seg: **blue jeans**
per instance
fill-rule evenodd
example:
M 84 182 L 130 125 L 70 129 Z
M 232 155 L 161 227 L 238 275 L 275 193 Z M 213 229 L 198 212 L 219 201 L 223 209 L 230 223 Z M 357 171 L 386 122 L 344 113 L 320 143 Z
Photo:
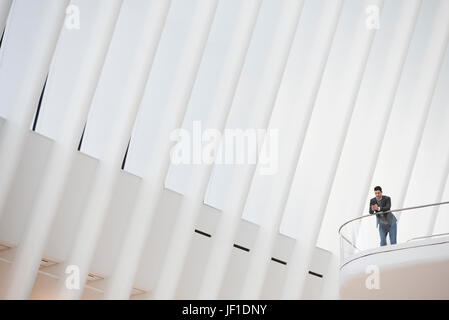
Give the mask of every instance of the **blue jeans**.
M 390 244 L 396 244 L 397 229 L 397 225 L 396 221 L 393 221 L 391 225 L 379 223 L 380 244 L 380 245 L 384 247 L 387 243 L 386 238 L 387 234 L 389 234 L 390 240 Z

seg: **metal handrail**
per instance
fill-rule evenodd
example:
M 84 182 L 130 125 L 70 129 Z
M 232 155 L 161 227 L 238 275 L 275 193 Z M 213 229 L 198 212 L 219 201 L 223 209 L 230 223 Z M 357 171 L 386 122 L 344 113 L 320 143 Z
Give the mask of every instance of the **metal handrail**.
M 360 250 L 359 248 L 344 236 L 345 235 L 340 234 L 343 239 L 347 242 L 354 248 L 358 250 Z
M 424 205 L 417 206 L 404 208 L 400 209 L 395 209 L 379 213 L 375 213 L 375 215 L 377 215 L 389 213 L 406 211 L 416 209 L 428 207 L 444 205 L 445 204 L 449 204 L 449 200 L 444 202 L 436 203 Z M 338 231 L 341 236 L 342 236 L 341 231 L 344 226 L 354 221 L 373 216 L 373 214 L 367 214 L 369 215 L 365 215 L 349 220 L 342 225 L 340 227 Z

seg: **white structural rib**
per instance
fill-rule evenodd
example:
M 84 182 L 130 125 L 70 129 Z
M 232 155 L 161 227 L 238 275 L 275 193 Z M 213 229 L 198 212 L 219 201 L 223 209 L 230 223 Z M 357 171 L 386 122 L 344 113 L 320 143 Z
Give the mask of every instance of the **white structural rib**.
M 367 189 L 372 193 L 371 181 L 377 158 L 393 106 L 396 93 L 406 57 L 417 19 L 421 1 L 399 0 L 401 1 L 386 1 L 380 21 L 380 27 L 375 38 L 355 109 L 332 188 L 325 215 L 322 222 L 317 242 L 318 246 L 339 255 L 339 239 L 336 230 L 346 221 L 367 212 L 368 206 L 366 202 Z M 348 195 L 348 190 L 351 190 L 351 197 L 355 200 L 345 203 L 344 210 L 339 209 L 342 199 Z M 369 126 L 370 122 L 376 125 Z
M 448 41 L 449 29 L 448 9 L 449 3 L 445 1 L 432 1 L 423 1 L 422 9 L 410 48 L 393 110 L 379 157 L 373 181 L 383 181 L 389 191 L 395 198 L 395 207 L 402 207 L 408 187 L 409 178 L 414 165 L 421 138 L 430 108 L 434 90 Z M 401 157 L 391 157 L 392 152 L 396 154 L 401 154 Z M 408 160 L 404 166 L 404 158 Z M 424 46 L 423 41 L 428 41 Z M 407 122 L 406 126 L 400 125 Z
M 441 208 L 434 213 L 435 215 L 435 220 L 432 232 L 431 234 L 440 234 L 447 233 L 449 228 L 449 208 L 446 206 L 441 206 Z M 444 189 L 442 193 L 442 198 L 445 199 L 449 199 L 449 175 L 448 175 L 444 186 L 443 187 Z M 447 168 L 449 168 L 449 160 L 447 163 Z
M 12 2 L 12 0 L 2 0 L 0 4 L 0 36 L 1 38 L 1 33 L 3 33 L 6 23 L 7 19 L 10 9 Z
M 413 168 L 430 108 L 431 102 L 447 45 L 449 33 L 448 2 L 436 0 L 423 2 L 415 31 L 404 67 L 400 84 L 398 88 L 391 116 L 386 130 L 382 147 L 379 152 L 371 186 L 382 185 L 385 194 L 392 196 L 392 207 L 403 207 L 409 181 Z M 368 228 L 371 237 L 377 237 L 377 230 L 373 228 Z M 372 188 L 365 200 L 365 207 L 373 192 Z M 398 240 L 403 236 L 398 231 Z M 370 221 L 361 221 L 362 225 Z M 423 41 L 428 41 L 424 46 Z M 401 214 L 395 214 L 399 218 Z
M 300 158 L 291 191 L 287 202 L 283 220 L 280 231 L 295 235 L 297 239 L 289 264 L 282 294 L 282 298 L 298 298 L 300 294 L 310 261 L 326 206 L 337 167 L 360 87 L 376 29 L 368 28 L 366 22 L 366 6 L 375 5 L 380 13 L 383 1 L 357 1 L 351 0 L 345 2 L 322 83 L 304 144 L 303 151 Z
M 227 121 L 227 127 L 231 129 L 234 124 L 243 125 L 242 130 L 267 129 L 272 113 L 282 77 L 294 38 L 302 8 L 303 1 L 285 1 L 281 4 L 275 1 L 267 1 L 262 3 L 252 40 L 246 59 L 251 66 L 244 66 L 230 115 Z M 217 299 L 226 272 L 233 247 L 233 242 L 241 219 L 241 215 L 250 187 L 252 179 L 256 173 L 257 165 L 239 164 L 234 164 L 231 173 L 230 190 L 226 192 L 222 214 L 212 239 L 213 243 L 200 290 L 200 299 Z M 268 131 L 263 138 L 270 143 L 265 145 L 274 156 L 271 160 L 276 162 L 277 156 L 277 136 Z M 276 174 L 279 163 L 271 163 L 272 168 L 265 168 L 269 172 L 265 174 Z M 263 76 L 258 83 L 254 86 L 254 70 L 258 70 Z M 243 110 L 247 111 L 249 118 L 242 119 Z M 262 152 L 262 141 L 258 142 L 257 150 Z M 226 148 L 223 152 L 230 152 Z M 260 54 L 265 56 L 257 58 Z M 251 62 L 257 60 L 257 64 Z M 261 170 L 257 174 L 261 174 Z
M 206 73 L 206 79 L 210 81 L 210 77 L 215 75 L 208 74 L 213 67 L 210 63 L 217 63 L 214 57 L 220 57 L 220 52 L 215 50 L 227 50 L 226 41 L 217 48 L 209 49 L 207 43 L 208 37 L 214 39 L 216 21 L 222 21 L 222 14 L 215 1 L 198 0 L 195 7 L 186 15 L 186 3 L 181 0 L 177 0 L 172 4 L 153 68 L 148 82 L 146 92 L 142 102 L 142 122 L 137 124 L 132 140 L 136 141 L 134 149 L 130 148 L 130 161 L 145 154 L 148 147 L 150 156 L 144 165 L 135 160 L 130 166 L 133 170 L 142 172 L 143 179 L 134 210 L 129 222 L 113 273 L 105 290 L 105 299 L 129 299 L 132 287 L 153 221 L 157 209 L 157 205 L 164 191 L 164 182 L 170 163 L 170 153 L 173 143 L 169 138 L 173 131 L 180 128 L 191 98 L 192 90 L 202 79 L 198 74 Z M 154 116 L 151 112 L 155 113 L 160 112 L 160 108 L 164 108 L 164 121 L 157 130 L 153 129 L 152 139 L 156 139 L 155 143 L 148 146 L 145 136 L 149 137 L 148 118 Z M 187 28 L 184 43 L 172 43 L 180 40 L 178 27 Z M 178 45 L 182 47 L 177 55 L 167 61 L 167 57 L 173 54 L 173 47 Z M 180 25 L 179 21 L 182 16 L 188 21 Z M 160 86 L 162 90 L 154 91 L 156 85 Z M 218 60 L 219 64 L 225 65 L 225 61 Z M 177 66 L 173 67 L 174 58 L 177 62 Z M 211 27 L 214 16 L 216 20 Z M 230 19 L 229 15 L 224 19 Z
M 449 37 L 449 2 L 440 0 L 435 13 L 435 22 L 432 26 L 430 40 L 434 44 L 428 47 L 428 51 L 421 55 L 420 58 L 429 63 L 425 68 L 426 70 L 418 76 L 419 81 L 416 85 L 419 90 L 414 90 L 412 95 L 408 99 L 408 112 L 422 105 L 423 112 L 416 124 L 417 131 L 411 147 L 409 160 L 405 169 L 403 182 L 398 197 L 398 205 L 402 207 L 410 204 L 406 200 L 414 170 L 417 170 L 416 164 L 419 154 L 419 150 L 424 147 L 422 144 L 424 135 L 426 132 L 426 125 L 428 125 L 429 115 L 433 105 L 432 103 L 446 52 L 447 52 Z M 426 215 L 418 226 L 415 222 L 412 227 L 410 216 L 407 216 L 406 220 L 409 224 L 401 219 L 401 224 L 408 230 L 414 230 L 419 229 L 421 225 L 429 224 L 431 219 L 431 215 Z M 431 181 L 426 179 L 426 183 L 420 182 L 421 185 L 428 183 L 426 187 L 438 190 L 434 187 L 441 184 L 432 184 Z M 404 236 L 408 236 L 405 232 L 400 234 Z
M 430 139 L 434 138 L 436 142 L 433 146 L 433 150 L 432 154 L 435 156 L 437 164 L 432 166 L 432 174 L 439 175 L 434 179 L 439 179 L 439 183 L 438 192 L 435 198 L 438 202 L 443 202 L 443 199 L 449 199 L 445 193 L 445 189 L 448 184 L 449 174 L 449 151 L 446 147 L 447 143 L 446 137 L 449 136 L 449 126 L 446 125 L 449 123 L 449 108 L 447 108 L 447 102 L 449 99 L 449 92 L 446 88 L 447 83 L 449 83 L 449 50 L 446 48 L 445 60 L 443 64 L 440 76 L 436 90 L 433 102 L 432 110 L 429 116 L 430 119 L 435 119 L 432 125 L 436 125 L 438 129 L 432 131 Z M 443 233 L 448 229 L 449 223 L 449 215 L 445 212 L 441 212 L 440 216 L 440 210 L 448 210 L 448 208 L 438 206 L 433 210 L 426 234 L 429 235 Z M 446 217 L 446 222 L 439 221 L 440 217 Z M 443 170 L 434 169 L 438 164 Z
M 422 203 L 432 203 L 443 202 L 442 196 L 448 172 L 449 148 L 447 148 L 447 138 L 449 135 L 449 110 L 447 103 L 449 96 L 449 92 L 447 86 L 449 79 L 449 51 L 446 47 L 445 53 L 444 62 L 441 66 L 438 78 L 427 119 L 422 135 L 421 140 L 414 164 L 409 173 L 410 177 L 409 182 L 404 201 L 404 205 L 409 206 L 419 205 L 418 200 Z M 417 218 L 412 215 L 403 215 L 400 222 L 401 228 L 400 239 L 406 241 L 414 237 L 432 235 L 436 216 L 437 208 L 428 208 L 419 210 L 416 214 L 419 215 L 419 224 L 415 223 Z
M 256 299 L 260 298 L 265 278 L 266 278 L 274 245 L 278 235 L 283 211 L 294 175 L 313 108 L 335 32 L 343 1 L 330 2 L 326 0 L 319 1 L 306 1 L 303 10 L 279 91 L 269 129 L 279 129 L 279 162 L 277 174 L 269 176 L 256 175 L 253 180 L 250 193 L 246 202 L 243 218 L 259 222 L 260 226 L 256 240 L 251 250 L 251 258 L 243 286 L 241 298 L 246 299 Z
M 331 251 L 333 254 L 325 281 L 323 291 L 333 297 L 338 294 L 339 258 L 340 243 L 337 230 L 345 221 L 358 216 L 367 210 L 366 198 L 367 190 L 372 190 L 371 181 L 377 158 L 392 109 L 396 92 L 418 15 L 421 1 L 400 0 L 402 1 L 389 1 L 385 3 L 380 21 L 380 27 L 373 44 L 359 95 L 340 160 L 330 196 L 317 241 L 317 247 Z M 348 189 L 353 200 L 346 202 L 344 208 L 340 209 L 342 200 L 348 196 Z M 372 123 L 377 125 L 370 126 L 366 124 Z
M 177 221 L 173 229 L 173 233 L 159 279 L 154 292 L 154 298 L 158 299 L 175 297 L 177 284 L 181 274 L 191 240 L 194 235 L 194 229 L 203 201 L 212 168 L 212 164 L 206 163 L 195 168 L 191 175 L 188 192 L 184 195 Z M 227 119 L 240 74 L 259 7 L 261 1 L 245 1 L 237 17 L 230 46 L 235 49 L 225 61 L 222 72 L 220 81 L 215 89 L 216 91 L 211 104 L 213 109 L 203 127 L 212 128 L 219 131 L 223 130 Z M 207 78 L 203 79 L 198 78 L 194 91 L 203 89 L 207 82 Z M 215 138 L 212 143 L 216 145 L 220 142 Z M 197 103 L 194 99 L 188 103 Z
M 71 290 L 66 287 L 64 282 L 60 284 L 60 298 L 80 299 L 97 241 L 101 233 L 103 222 L 106 216 L 108 205 L 118 176 L 120 167 L 131 133 L 141 99 L 170 4 L 169 1 L 124 0 L 122 5 L 92 104 L 83 142 L 82 150 L 99 158 L 100 162 L 97 173 L 93 178 L 92 190 L 87 201 L 68 260 L 64 262 L 64 266 L 73 265 L 79 267 L 81 283 L 80 290 Z
M 9 298 L 22 299 L 28 298 L 38 271 L 44 248 L 55 216 L 65 188 L 76 150 L 88 113 L 91 102 L 101 71 L 117 17 L 122 1 L 101 0 L 101 1 L 80 0 L 73 2 L 83 14 L 82 25 L 79 30 L 75 31 L 65 28 L 61 32 L 50 69 L 45 92 L 41 107 L 37 130 L 55 140 L 51 150 L 46 171 L 40 186 L 33 209 L 30 213 L 25 232 L 16 253 L 11 269 Z
M 4 127 L 0 144 L 0 201 L 0 218 L 6 201 L 8 192 L 14 176 L 24 143 L 25 137 L 38 103 L 56 44 L 59 33 L 65 17 L 65 9 L 68 3 L 66 0 L 56 1 L 49 0 L 35 1 L 18 0 L 13 3 L 8 19 L 3 40 L 0 59 L 0 115 L 6 118 L 7 122 Z

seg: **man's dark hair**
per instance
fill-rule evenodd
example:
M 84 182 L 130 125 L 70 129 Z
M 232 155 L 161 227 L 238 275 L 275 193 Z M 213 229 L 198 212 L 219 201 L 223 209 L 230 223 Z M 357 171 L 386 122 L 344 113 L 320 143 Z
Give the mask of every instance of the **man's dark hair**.
M 376 186 L 374 189 L 374 191 L 378 191 L 382 192 L 382 188 L 380 186 Z

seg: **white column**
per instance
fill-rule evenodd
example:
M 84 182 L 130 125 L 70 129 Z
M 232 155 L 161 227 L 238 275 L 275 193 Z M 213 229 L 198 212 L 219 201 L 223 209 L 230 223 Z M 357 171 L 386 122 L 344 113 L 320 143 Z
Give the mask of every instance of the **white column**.
M 268 1 L 263 3 L 260 10 L 260 18 L 257 22 L 253 40 L 247 56 L 248 60 L 255 59 L 254 55 L 259 55 L 268 52 L 264 59 L 259 59 L 259 63 L 256 67 L 261 69 L 263 76 L 257 86 L 252 91 L 247 85 L 251 83 L 251 76 L 246 74 L 247 69 L 243 70 L 242 76 L 233 106 L 233 111 L 255 108 L 247 127 L 240 129 L 267 129 L 286 64 L 287 59 L 289 54 L 294 55 L 298 52 L 290 51 L 303 5 L 303 1 L 295 1 L 272 2 Z M 252 180 L 256 175 L 263 174 L 263 168 L 256 171 L 256 165 L 235 164 L 232 172 L 233 176 L 230 185 L 232 189 L 225 197 L 223 212 L 216 230 L 212 237 L 213 244 L 205 273 L 203 278 L 199 296 L 200 299 L 214 299 L 218 298 L 219 293 L 232 251 L 234 238 L 236 234 Z M 266 175 L 275 175 L 279 169 L 277 149 L 279 141 L 273 141 L 267 132 L 264 141 L 270 140 L 265 147 L 273 156 L 273 172 L 267 172 Z M 252 95 L 254 105 L 248 105 L 245 100 L 241 98 L 242 90 L 245 95 Z M 258 36 L 266 28 L 272 28 L 276 31 L 264 38 Z M 267 48 L 263 47 L 259 41 L 263 41 Z M 262 151 L 263 146 L 258 146 L 259 151 Z M 271 5 L 277 6 L 276 11 Z M 232 113 L 227 125 L 232 118 Z M 277 139 L 277 135 L 271 137 Z M 256 28 L 262 25 L 261 29 Z M 266 61 L 271 61 L 270 65 Z M 267 14 L 269 11 L 272 15 Z
M 91 262 L 107 211 L 107 209 L 120 168 L 121 163 L 131 134 L 134 122 L 159 40 L 168 10 L 171 1 L 124 0 L 123 2 L 99 82 L 97 86 L 84 136 L 82 151 L 100 158 L 100 164 L 96 175 L 93 179 L 92 192 L 86 204 L 69 257 L 63 266 L 74 265 L 79 268 L 81 281 L 79 290 L 71 290 L 65 287 L 64 280 L 60 284 L 60 297 L 66 299 L 80 299 Z
M 0 53 L 0 116 L 7 118 L 0 143 L 0 200 L 0 217 L 7 198 L 8 191 L 14 176 L 24 143 L 25 136 L 28 131 L 48 72 L 51 59 L 64 18 L 68 0 L 54 1 L 50 0 L 34 1 L 18 0 L 13 2 L 7 24 Z
M 340 240 L 337 230 L 345 221 L 367 213 L 368 206 L 366 200 L 366 195 L 368 190 L 372 192 L 371 180 L 377 157 L 389 119 L 404 63 L 416 23 L 421 1 L 414 1 L 402 0 L 385 2 L 380 22 L 380 28 L 374 41 L 361 89 L 341 157 L 339 165 L 332 188 L 325 215 L 322 222 L 317 242 L 317 246 L 331 251 L 334 255 L 330 262 L 330 266 L 324 278 L 323 298 L 332 297 L 338 297 L 339 291 Z M 348 190 L 351 190 L 351 197 L 355 200 L 345 203 L 343 211 L 339 208 L 342 199 L 348 195 Z M 375 216 L 367 221 L 369 227 L 375 231 Z M 366 123 L 380 123 L 375 126 L 367 126 Z
M 309 122 L 332 42 L 335 32 L 343 1 L 330 2 L 326 0 L 305 2 L 301 18 L 286 68 L 283 81 L 280 88 L 273 116 L 269 128 L 280 128 L 279 153 L 279 173 L 272 176 L 256 176 L 251 187 L 251 191 L 246 204 L 243 218 L 259 222 L 260 226 L 254 245 L 251 249 L 251 259 L 242 290 L 241 299 L 258 299 L 262 291 L 265 278 L 266 278 L 275 242 L 279 233 L 283 210 L 286 203 Z M 309 50 L 302 50 L 305 46 Z
M 383 185 L 384 193 L 392 197 L 392 208 L 400 208 L 405 206 L 404 200 L 408 191 L 409 184 L 429 113 L 431 104 L 445 52 L 447 48 L 449 36 L 449 3 L 445 1 L 424 1 L 413 39 L 411 43 L 400 85 L 398 89 L 389 124 L 386 130 L 384 142 L 380 151 L 372 181 L 372 185 Z M 413 233 L 413 225 L 407 225 L 407 219 L 398 223 L 398 242 L 408 241 L 408 230 Z M 378 236 L 373 229 L 373 237 Z M 400 213 L 395 215 L 400 219 Z
M 176 289 L 190 243 L 194 233 L 194 227 L 199 213 L 204 200 L 204 196 L 213 166 L 209 164 L 203 164 L 195 167 L 190 177 L 187 192 L 184 196 L 182 205 L 180 207 L 179 218 L 173 229 L 173 233 L 159 279 L 155 289 L 153 297 L 157 299 L 175 298 Z M 242 9 L 237 16 L 233 25 L 234 36 L 232 40 L 231 51 L 222 68 L 221 80 L 217 85 L 216 94 L 213 98 L 211 107 L 214 112 L 210 113 L 208 120 L 204 122 L 203 128 L 212 128 L 220 131 L 224 128 L 238 81 L 253 28 L 259 8 L 260 1 L 245 1 Z M 206 79 L 202 79 L 203 85 L 205 84 Z M 202 90 L 202 87 L 197 87 L 196 90 Z
M 348 132 L 345 145 L 341 153 L 341 157 L 316 245 L 338 255 L 340 251 L 338 229 L 345 221 L 368 213 L 367 193 L 373 198 L 373 187 L 371 181 L 393 106 L 397 90 L 420 9 L 421 1 L 399 0 L 401 1 L 386 1 L 380 21 L 380 28 L 375 38 L 351 123 Z M 341 199 L 347 197 L 349 189 L 353 200 L 348 202 L 341 208 Z M 374 217 L 367 222 L 371 227 L 375 227 Z M 367 123 L 377 124 L 368 127 Z
M 151 137 L 152 141 L 151 146 L 139 135 L 146 134 L 141 128 L 136 139 L 140 140 L 130 152 L 134 152 L 136 157 L 142 156 L 146 148 L 151 148 L 150 156 L 145 164 L 144 168 L 133 168 L 143 172 L 143 179 L 134 211 L 126 231 L 126 235 L 117 258 L 113 274 L 110 279 L 105 291 L 105 298 L 110 299 L 128 299 L 151 226 L 157 205 L 164 189 L 164 182 L 170 162 L 170 153 L 173 143 L 169 138 L 173 131 L 181 127 L 189 104 L 189 99 L 193 99 L 192 88 L 206 76 L 209 82 L 211 77 L 215 77 L 211 64 L 219 65 L 223 63 L 222 59 L 223 53 L 217 50 L 226 49 L 226 41 L 221 45 L 213 46 L 210 50 L 207 46 L 208 38 L 215 40 L 214 28 L 210 26 L 214 18 L 219 20 L 220 12 L 216 12 L 217 1 L 200 0 L 195 2 L 195 6 L 187 14 L 184 7 L 186 3 L 181 0 L 173 2 L 167 21 L 166 27 L 155 62 L 157 69 L 151 74 L 141 108 L 149 108 L 149 112 L 160 112 L 159 108 L 164 107 L 164 121 Z M 174 65 L 174 60 L 167 61 L 165 56 L 169 55 L 175 45 L 172 41 L 180 41 L 178 27 L 188 28 L 185 44 L 175 44 L 183 47 L 179 55 L 179 60 L 175 63 L 183 68 L 173 68 L 166 74 L 167 63 Z M 153 88 L 162 81 L 168 81 L 157 94 Z M 184 17 L 184 24 L 180 26 L 180 16 Z M 142 125 L 150 120 L 142 118 Z
M 405 207 L 426 204 L 444 202 L 443 194 L 449 170 L 449 148 L 447 148 L 447 138 L 449 135 L 449 109 L 446 104 L 449 99 L 449 90 L 446 89 L 449 82 L 449 47 L 447 47 L 443 63 L 441 67 L 431 104 L 428 117 L 421 140 L 413 170 L 410 175 L 410 180 L 404 202 Z M 431 235 L 434 227 L 439 207 L 431 207 L 421 209 L 401 215 L 401 230 L 411 230 L 410 237 L 418 237 Z
M 297 240 L 287 270 L 287 274 L 283 289 L 282 298 L 296 299 L 300 296 L 320 227 L 341 153 L 360 87 L 376 29 L 368 28 L 366 22 L 366 5 L 376 5 L 381 12 L 383 1 L 356 1 L 352 0 L 345 2 L 326 69 L 311 120 L 286 207 L 280 231 L 294 236 Z
M 435 221 L 432 229 L 430 234 L 445 234 L 449 233 L 449 206 L 447 204 L 436 208 L 435 213 Z M 449 197 L 449 175 L 447 175 L 446 181 L 444 187 L 443 185 L 444 190 L 442 194 L 442 198 L 448 201 Z M 449 168 L 449 161 L 446 166 Z
M 259 0 L 243 2 L 237 1 L 221 1 L 215 9 L 210 2 L 208 6 L 203 6 L 203 16 L 208 12 L 207 16 L 215 12 L 215 16 L 206 46 L 187 110 L 200 102 L 207 105 L 213 118 L 206 122 L 214 128 L 222 128 L 227 114 L 243 61 L 259 5 Z M 158 196 L 148 196 L 150 189 L 149 183 L 142 191 L 133 219 L 129 227 L 129 235 L 122 249 L 125 255 L 128 247 L 135 249 L 137 245 L 141 253 L 152 221 Z M 132 258 L 128 257 L 120 261 L 114 277 L 123 277 L 126 281 L 115 280 L 117 285 L 112 284 L 110 297 L 118 297 L 123 299 L 129 296 L 130 286 L 137 270 L 140 254 Z M 149 165 L 145 178 L 154 177 L 153 184 L 158 188 L 162 188 L 170 164 L 169 151 L 172 145 L 164 142 L 163 149 L 163 158 L 157 166 L 153 168 Z M 172 232 L 174 241 L 179 241 L 180 234 L 176 230 L 185 227 L 187 231 L 184 237 L 190 237 L 193 232 L 196 210 L 185 211 L 185 202 L 181 209 L 180 216 L 184 216 L 183 221 L 178 223 Z M 181 263 L 175 266 L 178 277 L 183 267 Z M 194 28 L 205 31 L 206 26 L 201 24 Z M 228 23 L 231 17 L 235 18 L 231 30 Z M 195 205 L 202 203 L 201 192 L 198 192 L 199 198 Z M 218 66 L 220 66 L 218 74 L 212 72 Z M 211 82 L 211 77 L 217 77 L 218 80 Z M 161 294 L 155 294 L 156 298 L 161 297 Z M 189 246 L 181 241 L 180 245 Z M 181 121 L 176 126 L 180 127 Z M 194 185 L 192 190 L 197 190 Z M 207 86 L 208 92 L 204 91 Z M 186 222 L 190 227 L 186 227 Z
M 422 53 L 420 57 L 425 65 L 424 69 L 419 70 L 420 74 L 415 78 L 416 82 L 414 84 L 416 89 L 405 99 L 400 102 L 407 103 L 407 113 L 410 113 L 410 108 L 414 109 L 414 114 L 419 116 L 419 118 L 404 118 L 409 120 L 410 124 L 412 124 L 416 131 L 408 131 L 407 137 L 407 141 L 402 141 L 401 146 L 401 152 L 408 160 L 395 175 L 398 174 L 396 183 L 402 182 L 396 191 L 396 208 L 401 208 L 409 205 L 417 200 L 410 198 L 406 198 L 409 193 L 414 171 L 418 170 L 415 163 L 420 159 L 419 151 L 425 152 L 425 145 L 423 146 L 423 139 L 425 135 L 435 91 L 449 41 L 449 3 L 446 1 L 440 1 L 434 12 L 434 20 L 430 30 L 430 41 L 426 51 Z M 396 215 L 400 221 L 398 225 L 401 229 L 398 235 L 398 241 L 407 241 L 412 237 L 425 235 L 427 227 L 432 222 L 432 217 L 428 209 L 421 209 L 415 213 L 419 216 L 419 224 L 416 223 L 417 219 L 413 214 L 402 214 L 400 213 Z M 419 183 L 431 190 L 437 190 L 437 186 L 442 183 L 433 183 L 429 178 Z M 404 111 L 405 104 L 400 104 L 397 109 Z M 423 195 L 419 197 L 424 200 L 425 196 Z M 430 175 L 426 170 L 425 176 Z M 397 125 L 397 122 L 393 122 L 392 125 Z M 399 121 L 396 117 L 392 120 Z M 419 204 L 423 204 L 422 200 Z
M 58 42 L 48 78 L 45 94 L 42 102 L 37 130 L 55 140 L 49 159 L 48 169 L 41 184 L 30 218 L 14 260 L 11 270 L 9 298 L 20 299 L 26 299 L 30 294 L 43 252 L 45 244 L 60 202 L 76 150 L 88 113 L 90 105 L 104 61 L 122 0 L 102 0 L 93 2 L 89 0 L 73 0 L 70 5 L 77 6 L 80 14 L 80 29 L 73 29 L 63 28 Z

